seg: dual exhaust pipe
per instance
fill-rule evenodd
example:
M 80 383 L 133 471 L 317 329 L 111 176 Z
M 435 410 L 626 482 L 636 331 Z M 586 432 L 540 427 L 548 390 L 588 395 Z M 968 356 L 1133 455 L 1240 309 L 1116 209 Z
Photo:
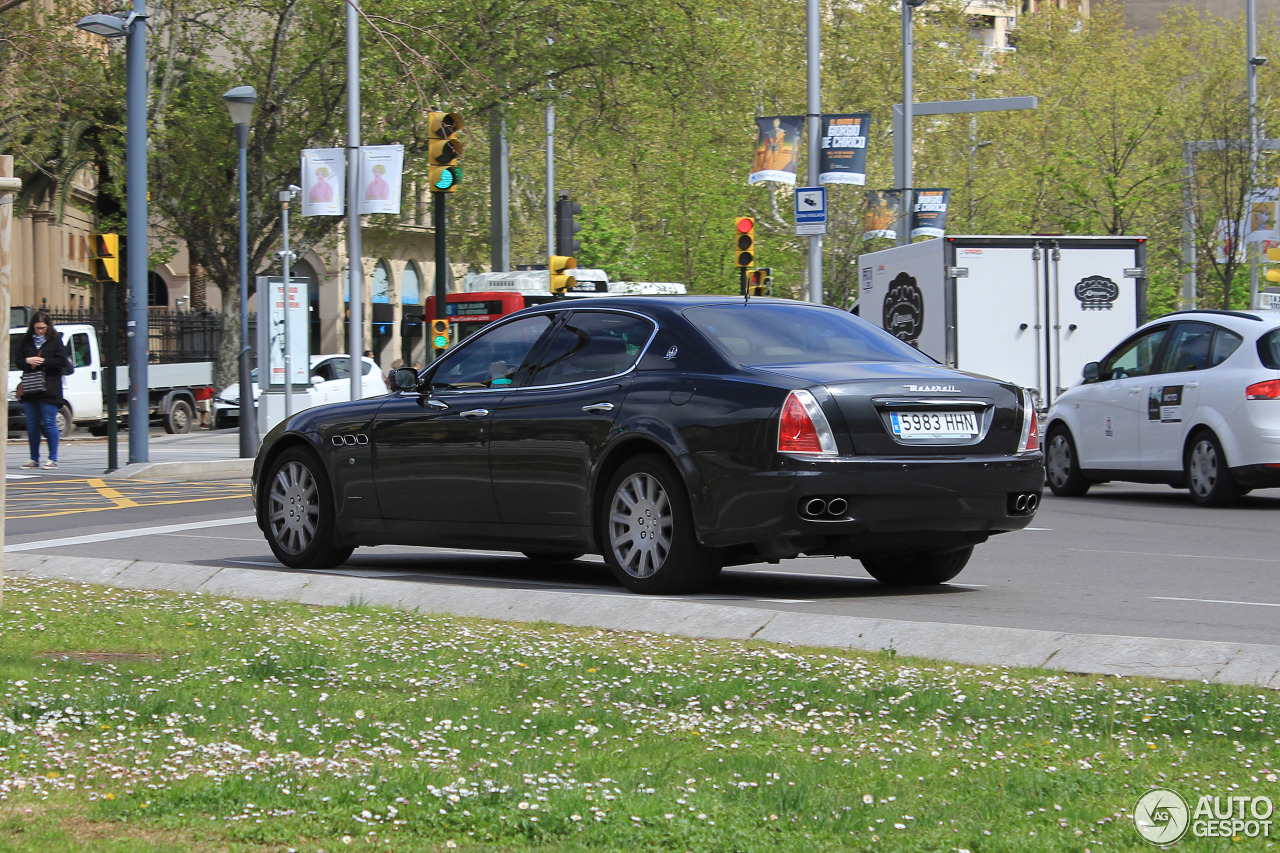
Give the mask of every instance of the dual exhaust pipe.
M 1022 493 L 1018 494 L 1010 494 L 1008 503 L 1009 513 L 1013 515 L 1025 515 L 1034 513 L 1038 507 L 1040 496 L 1036 493 Z
M 839 520 L 845 518 L 848 508 L 848 503 L 846 499 L 839 497 L 826 498 L 822 497 L 802 499 L 800 506 L 800 514 L 805 518 L 821 520 Z

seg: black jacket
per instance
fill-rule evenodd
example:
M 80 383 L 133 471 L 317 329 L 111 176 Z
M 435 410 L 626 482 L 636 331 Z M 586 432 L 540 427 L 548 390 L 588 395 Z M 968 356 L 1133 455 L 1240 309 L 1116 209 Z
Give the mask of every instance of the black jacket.
M 27 358 L 38 354 L 44 357 L 45 391 L 37 394 L 24 394 L 21 400 L 43 401 L 61 404 L 62 400 L 62 377 L 73 370 L 68 351 L 59 334 L 55 333 L 47 337 L 44 345 L 38 352 L 31 334 L 25 334 L 20 343 L 17 367 L 21 368 L 24 375 L 33 372 L 27 365 Z

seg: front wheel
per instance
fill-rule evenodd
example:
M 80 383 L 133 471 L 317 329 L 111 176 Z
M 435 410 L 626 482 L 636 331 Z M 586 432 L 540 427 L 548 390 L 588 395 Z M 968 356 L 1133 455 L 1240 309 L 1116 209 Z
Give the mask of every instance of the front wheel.
M 973 545 L 954 550 L 942 551 L 929 551 L 873 558 L 867 557 L 861 558 L 862 565 L 872 577 L 884 584 L 895 586 L 918 586 L 942 584 L 951 580 L 963 570 L 973 553 Z
M 1061 427 L 1055 427 L 1049 433 L 1045 456 L 1046 478 L 1048 485 L 1055 495 L 1067 497 L 1076 497 L 1085 495 L 1092 484 L 1080 471 L 1079 460 L 1074 441 L 1069 431 Z
M 346 561 L 354 549 L 341 545 L 336 538 L 334 504 L 326 473 L 315 454 L 300 446 L 283 451 L 272 463 L 266 478 L 265 500 L 266 538 L 277 559 L 287 567 L 311 570 L 333 568 Z
M 1241 490 L 1228 470 L 1227 459 L 1216 436 L 1208 430 L 1203 430 L 1194 437 L 1185 460 L 1186 481 L 1193 501 L 1201 506 L 1212 507 L 1225 507 L 1234 504 L 1241 495 Z
M 722 555 L 698 542 L 688 498 L 679 475 L 663 458 L 643 454 L 625 462 L 609 481 L 601 502 L 600 536 L 605 561 L 620 584 L 637 593 L 656 594 L 695 591 L 708 585 L 717 577 L 722 565 Z

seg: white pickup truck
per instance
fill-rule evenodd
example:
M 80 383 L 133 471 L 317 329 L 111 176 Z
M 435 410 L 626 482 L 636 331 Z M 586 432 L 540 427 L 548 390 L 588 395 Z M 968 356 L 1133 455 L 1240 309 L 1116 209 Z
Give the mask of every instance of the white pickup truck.
M 100 344 L 95 326 L 84 324 L 65 324 L 57 326 L 74 364 L 73 374 L 63 377 L 64 403 L 59 412 L 58 422 L 61 435 L 67 435 L 78 425 L 96 431 L 106 425 L 107 407 Z M 196 390 L 213 386 L 214 363 L 210 361 L 161 364 L 152 362 L 147 365 L 148 403 L 151 417 L 160 419 L 168 433 L 189 433 L 196 421 Z M 10 328 L 10 370 L 8 376 L 9 421 L 22 423 L 23 411 L 13 391 L 19 381 L 16 352 L 27 328 Z M 128 417 L 129 368 L 119 365 L 116 369 L 116 388 L 119 420 L 123 424 Z

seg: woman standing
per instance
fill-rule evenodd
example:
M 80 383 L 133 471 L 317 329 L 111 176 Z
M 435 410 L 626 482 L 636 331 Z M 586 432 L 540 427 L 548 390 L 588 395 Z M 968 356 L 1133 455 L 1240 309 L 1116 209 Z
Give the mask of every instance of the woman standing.
M 23 372 L 19 391 L 25 417 L 31 458 L 22 468 L 56 469 L 59 441 L 57 414 L 62 402 L 62 377 L 72 369 L 66 348 L 55 328 L 48 312 L 41 310 L 34 313 L 29 328 L 20 343 L 18 362 Z M 48 460 L 42 464 L 39 460 L 42 431 L 49 447 Z

